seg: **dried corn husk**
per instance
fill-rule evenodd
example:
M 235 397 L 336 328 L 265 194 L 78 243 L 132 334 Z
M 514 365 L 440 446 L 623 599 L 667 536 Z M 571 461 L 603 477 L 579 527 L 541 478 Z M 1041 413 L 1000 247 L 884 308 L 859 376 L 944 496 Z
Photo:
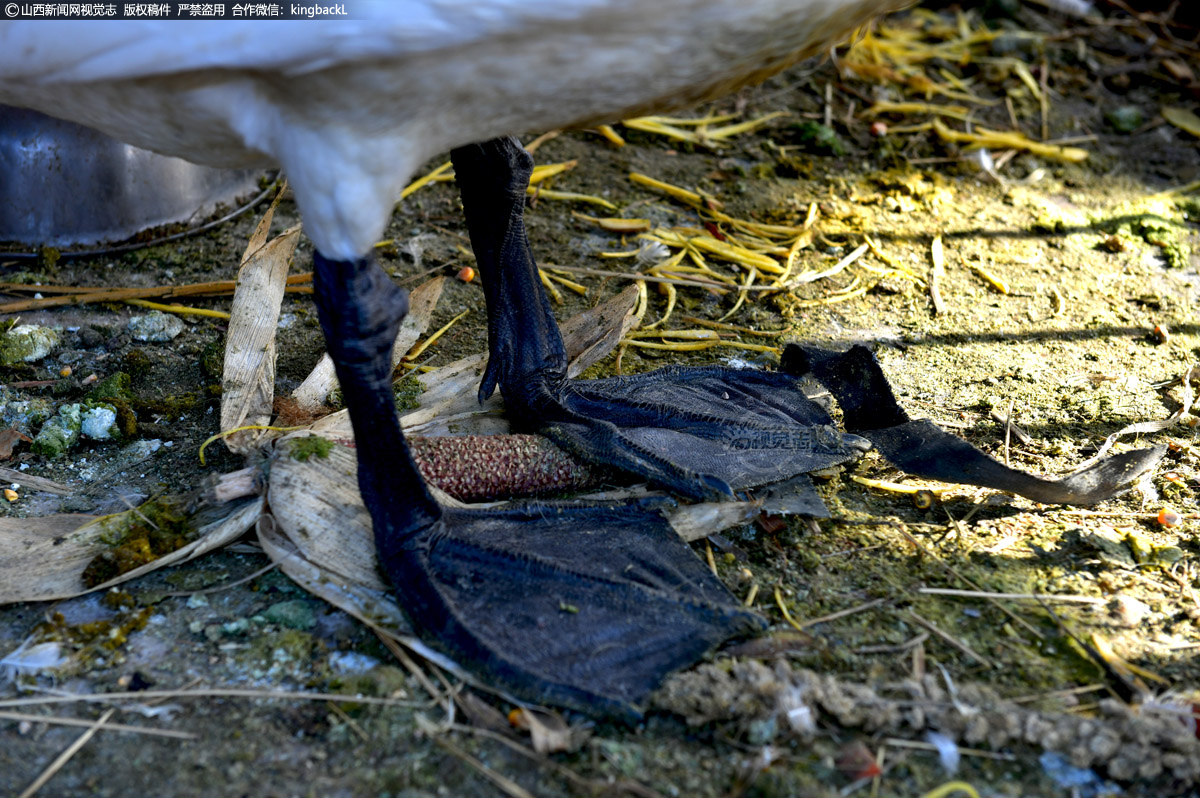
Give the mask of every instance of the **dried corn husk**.
M 274 203 L 260 222 L 243 256 L 233 300 L 225 354 L 222 385 L 221 430 L 225 431 L 248 425 L 262 425 L 270 422 L 274 395 L 275 365 L 275 337 L 289 264 L 299 239 L 300 227 L 294 226 L 270 242 L 266 242 L 274 210 Z M 254 447 L 262 435 L 262 431 L 244 431 L 225 437 L 225 444 L 236 453 L 245 453 Z
M 177 550 L 101 584 L 88 588 L 81 577 L 93 559 L 109 549 L 114 530 L 136 519 L 137 510 L 101 517 L 67 514 L 30 519 L 0 519 L 0 549 L 7 553 L 0 561 L 0 604 L 23 601 L 39 601 L 63 599 L 95 590 L 103 590 L 160 568 L 196 557 L 229 544 L 254 525 L 262 514 L 263 502 L 261 495 L 234 500 L 224 505 L 205 504 L 207 514 L 216 512 L 216 517 L 199 527 L 194 540 Z

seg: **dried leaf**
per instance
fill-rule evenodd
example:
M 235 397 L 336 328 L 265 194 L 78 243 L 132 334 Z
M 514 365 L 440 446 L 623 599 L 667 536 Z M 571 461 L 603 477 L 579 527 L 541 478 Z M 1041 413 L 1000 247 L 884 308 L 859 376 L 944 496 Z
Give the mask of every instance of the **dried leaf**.
M 284 195 L 287 185 L 285 181 L 280 187 L 273 200 L 256 227 L 249 240 L 246 248 L 241 258 L 241 263 L 244 264 L 267 242 L 274 213 Z
M 529 730 L 532 745 L 535 751 L 542 754 L 565 752 L 571 752 L 579 750 L 591 735 L 591 727 L 587 725 L 572 726 L 558 713 L 546 710 L 536 710 L 529 708 L 522 708 L 513 712 L 517 727 Z
M 106 582 L 89 588 L 83 581 L 82 574 L 94 558 L 110 549 L 109 539 L 113 525 L 137 512 L 133 510 L 113 516 L 98 517 L 76 514 L 62 514 L 38 518 L 16 519 L 0 519 L 0 550 L 7 553 L 0 561 L 0 605 L 13 602 L 56 600 L 110 587 L 166 566 L 192 558 L 230 543 L 251 527 L 262 513 L 263 502 L 261 496 L 223 506 L 220 515 L 197 530 L 195 539 L 179 549 Z
M 23 440 L 29 442 L 31 439 L 14 428 L 10 428 L 0 431 L 0 460 L 10 458 L 14 448 L 19 441 Z
M 628 332 L 638 325 L 640 318 L 635 312 L 639 292 L 636 285 L 631 285 L 614 297 L 563 322 L 560 327 L 570 362 L 568 369 L 568 377 L 575 378 L 612 351 Z
M 1200 137 L 1200 116 L 1189 110 L 1177 107 L 1163 107 L 1162 114 L 1166 121 L 1178 128 L 1196 137 Z
M 750 523 L 761 511 L 761 505 L 756 502 L 739 502 L 726 501 L 681 505 L 673 509 L 668 515 L 668 521 L 677 534 L 686 541 L 691 542 L 699 540 L 733 526 Z
M 852 780 L 871 778 L 878 776 L 883 772 L 871 750 L 862 741 L 856 741 L 844 745 L 839 752 L 835 761 L 835 766 L 837 770 Z
M 807 652 L 819 646 L 817 639 L 804 632 L 784 630 L 758 638 L 754 638 L 734 646 L 729 647 L 725 651 L 729 656 L 741 658 L 768 659 L 783 657 L 790 654 Z
M 274 393 L 275 361 L 275 337 L 288 267 L 299 239 L 300 227 L 295 226 L 259 248 L 248 247 L 248 257 L 241 266 L 233 300 L 225 355 L 220 429 L 224 431 L 242 426 L 266 424 L 270 422 Z M 247 431 L 224 438 L 226 445 L 236 453 L 244 453 L 250 450 L 263 435 L 258 431 Z M 261 224 L 256 238 L 265 225 Z

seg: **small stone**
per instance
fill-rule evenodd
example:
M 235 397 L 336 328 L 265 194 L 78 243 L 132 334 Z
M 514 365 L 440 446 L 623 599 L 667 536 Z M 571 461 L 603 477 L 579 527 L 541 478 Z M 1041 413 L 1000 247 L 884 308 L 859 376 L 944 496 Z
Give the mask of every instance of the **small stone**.
M 1132 567 L 1136 565 L 1136 561 L 1131 550 L 1124 537 L 1114 528 L 1106 526 L 1100 526 L 1089 532 L 1085 532 L 1081 529 L 1080 541 L 1098 553 L 1101 560 L 1108 564 L 1124 567 Z
M 1138 626 L 1147 615 L 1151 612 L 1151 608 L 1146 604 L 1135 598 L 1124 595 L 1117 595 L 1106 606 L 1116 622 L 1121 626 L 1129 628 Z
M 131 336 L 138 341 L 151 342 L 164 342 L 171 341 L 183 331 L 185 324 L 178 316 L 155 310 L 143 316 L 136 316 L 130 319 L 128 326 L 128 330 Z
M 1117 133 L 1129 133 L 1142 126 L 1145 120 L 1144 114 L 1138 106 L 1126 105 L 1114 109 L 1107 114 L 1107 120 L 1109 124 Z
M 80 430 L 83 436 L 95 440 L 111 440 L 119 438 L 121 434 L 117 422 L 117 415 L 114 408 L 108 405 L 101 405 L 88 409 L 82 416 Z
M 300 630 L 310 629 L 315 626 L 316 622 L 315 614 L 310 604 L 304 600 L 291 600 L 277 603 L 266 609 L 263 615 L 269 622 L 290 628 Z
M 77 443 L 80 437 L 82 404 L 68 404 L 59 408 L 58 413 L 47 421 L 34 439 L 30 449 L 34 452 L 52 458 L 63 454 Z
M 80 345 L 86 349 L 92 349 L 100 347 L 104 342 L 108 336 L 93 327 L 85 327 L 80 330 L 78 334 Z
M 751 745 L 764 745 L 774 739 L 778 731 L 778 725 L 775 715 L 769 717 L 755 720 L 749 723 L 746 732 L 747 742 Z
M 221 625 L 221 632 L 227 636 L 238 636 L 245 635 L 250 627 L 250 621 L 244 618 L 240 618 Z
M 337 673 L 345 675 L 358 675 L 372 670 L 380 665 L 380 661 L 373 657 L 355 652 L 339 652 L 331 653 L 329 659 L 331 669 Z
M 0 339 L 0 364 L 13 365 L 22 362 L 36 362 L 43 359 L 56 349 L 60 340 L 60 334 L 54 329 L 37 325 L 19 325 L 7 331 Z

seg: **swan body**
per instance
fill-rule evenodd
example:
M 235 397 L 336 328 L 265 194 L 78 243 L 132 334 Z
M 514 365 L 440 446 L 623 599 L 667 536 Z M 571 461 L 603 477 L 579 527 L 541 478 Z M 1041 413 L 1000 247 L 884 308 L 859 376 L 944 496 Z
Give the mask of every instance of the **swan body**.
M 212 166 L 282 165 L 290 180 L 310 238 L 327 258 L 361 257 L 381 235 L 399 191 L 423 162 L 453 147 L 510 134 L 610 121 L 634 114 L 689 105 L 767 75 L 832 43 L 871 16 L 901 4 L 899 0 L 479 0 L 405 0 L 364 5 L 366 19 L 324 21 L 0 21 L 0 101 L 82 123 L 143 148 Z

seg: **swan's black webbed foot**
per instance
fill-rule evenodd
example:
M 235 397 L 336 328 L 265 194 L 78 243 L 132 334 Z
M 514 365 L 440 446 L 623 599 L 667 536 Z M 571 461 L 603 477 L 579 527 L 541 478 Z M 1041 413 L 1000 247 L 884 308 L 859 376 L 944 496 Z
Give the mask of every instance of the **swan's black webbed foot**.
M 506 138 L 456 149 L 452 156 L 488 305 L 490 358 L 479 396 L 485 400 L 498 385 L 505 398 L 506 414 L 518 429 L 540 432 L 583 459 L 645 477 L 682 496 L 699 499 L 727 496 L 736 491 L 783 480 L 855 458 L 874 444 L 889 461 L 913 475 L 1008 490 L 1042 502 L 1088 504 L 1113 496 L 1161 459 L 1163 448 L 1118 454 L 1062 480 L 1041 479 L 1013 470 L 928 422 L 912 422 L 896 401 L 877 361 L 861 346 L 843 354 L 788 346 L 779 372 L 718 368 L 675 368 L 633 377 L 568 382 L 564 348 L 527 241 L 522 207 L 533 160 L 515 139 Z M 826 410 L 805 397 L 799 380 L 808 377 L 824 385 L 841 405 L 848 434 L 835 429 Z M 823 509 L 810 490 L 801 505 Z
M 810 375 L 828 388 L 841 407 L 846 428 L 868 439 L 891 464 L 913 475 L 954 483 L 975 485 L 1014 493 L 1042 503 L 1085 505 L 1101 502 L 1125 490 L 1166 455 L 1167 446 L 1127 451 L 1100 459 L 1060 479 L 1040 478 L 1008 467 L 927 420 L 911 420 L 896 399 L 876 359 L 867 348 L 858 345 L 843 353 L 792 344 L 784 350 L 780 370 L 797 376 Z
M 397 419 L 391 387 L 390 349 L 406 307 L 406 296 L 371 260 L 331 261 L 316 255 L 314 281 L 320 319 L 355 431 L 360 491 L 372 519 L 380 564 L 414 626 L 426 637 L 485 680 L 529 700 L 564 705 L 590 714 L 633 719 L 639 705 L 668 673 L 691 664 L 723 640 L 762 629 L 762 620 L 737 602 L 666 523 L 660 507 L 643 505 L 532 504 L 500 511 L 478 512 L 443 509 L 429 494 L 411 458 Z
M 489 360 L 479 396 L 485 400 L 498 386 L 505 398 L 506 414 L 517 429 L 542 433 L 580 458 L 645 477 L 679 495 L 695 499 L 732 498 L 733 491 L 782 480 L 856 458 L 870 447 L 863 439 L 837 431 L 825 409 L 805 397 L 796 379 L 784 374 L 724 368 L 670 368 L 648 374 L 613 379 L 568 381 L 563 343 L 528 244 L 523 219 L 525 191 L 533 160 L 515 139 L 506 138 L 456 149 L 452 157 L 487 301 L 489 324 Z

